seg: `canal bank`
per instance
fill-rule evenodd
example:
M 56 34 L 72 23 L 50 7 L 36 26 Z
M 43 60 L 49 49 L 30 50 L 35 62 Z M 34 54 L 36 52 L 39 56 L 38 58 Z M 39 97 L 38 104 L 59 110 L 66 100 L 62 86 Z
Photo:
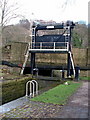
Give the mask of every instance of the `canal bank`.
M 64 106 L 60 105 L 47 103 L 37 102 L 31 101 L 22 106 L 20 106 L 0 116 L 4 118 L 10 118 L 8 119 L 13 118 L 86 118 L 87 120 L 88 116 L 88 82 L 83 82 L 82 86 L 69 98 L 68 102 Z
M 15 78 L 10 80 L 8 77 L 8 80 L 4 80 L 3 78 L 2 83 L 1 82 L 0 84 L 2 84 L 2 104 L 4 104 L 11 101 L 19 98 L 25 96 L 26 92 L 25 94 L 26 90 L 26 84 L 27 82 L 32 80 L 32 79 L 36 80 L 37 81 L 39 86 L 39 90 L 40 90 L 44 91 L 42 90 L 46 88 L 47 90 L 49 87 L 53 87 L 61 83 L 62 81 L 61 82 L 60 78 L 56 78 L 56 79 L 54 78 L 50 79 L 50 77 L 46 77 L 46 79 L 41 79 L 44 77 L 38 78 L 34 77 L 33 79 L 32 76 L 30 75 L 26 75 L 28 76 L 23 76 L 18 78 L 18 76 Z

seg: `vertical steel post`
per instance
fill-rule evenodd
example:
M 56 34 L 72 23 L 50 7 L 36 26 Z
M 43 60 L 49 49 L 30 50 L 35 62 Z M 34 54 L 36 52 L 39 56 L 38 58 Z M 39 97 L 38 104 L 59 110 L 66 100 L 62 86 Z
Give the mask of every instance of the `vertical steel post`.
M 31 53 L 31 74 L 33 74 L 33 70 L 35 67 L 35 53 Z
M 70 75 L 71 63 L 70 57 L 70 53 L 68 52 L 67 65 L 67 77 L 71 76 Z M 69 42 L 69 50 L 71 53 L 71 28 L 72 27 L 68 28 L 70 33 L 70 38 L 68 42 Z
M 67 64 L 67 77 L 71 76 L 70 75 L 71 63 L 70 57 L 70 53 L 68 53 Z
M 36 48 L 35 47 L 35 42 L 36 34 L 36 30 L 34 24 L 34 23 L 33 21 L 32 28 L 32 49 Z M 33 70 L 35 67 L 35 53 L 31 53 L 31 74 L 33 74 Z
M 55 49 L 55 41 L 54 43 L 54 51 Z
M 42 49 L 42 42 L 40 42 L 40 49 Z

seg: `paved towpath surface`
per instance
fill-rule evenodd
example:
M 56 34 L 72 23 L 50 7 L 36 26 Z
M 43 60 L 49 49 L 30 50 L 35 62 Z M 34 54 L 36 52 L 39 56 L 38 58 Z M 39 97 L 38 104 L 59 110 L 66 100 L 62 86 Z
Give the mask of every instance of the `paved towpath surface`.
M 63 106 L 59 105 L 49 104 L 38 102 L 29 101 L 26 103 L 22 105 L 24 106 L 20 106 L 4 114 L 0 114 L 2 115 L 0 117 L 13 118 L 88 118 L 88 82 L 83 82 L 82 86 L 79 88 L 75 94 L 71 96 L 67 104 Z
M 84 82 L 81 88 L 79 89 L 78 90 L 69 100 L 67 104 L 67 105 L 64 106 L 61 110 L 59 114 L 57 114 L 57 118 L 88 118 L 88 82 Z

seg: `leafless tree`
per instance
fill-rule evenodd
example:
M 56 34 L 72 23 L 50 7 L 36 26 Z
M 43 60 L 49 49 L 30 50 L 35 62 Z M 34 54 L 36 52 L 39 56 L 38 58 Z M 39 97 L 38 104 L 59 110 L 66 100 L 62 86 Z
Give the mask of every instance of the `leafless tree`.
M 10 0 L 0 0 L 0 14 L 1 18 L 0 16 L 0 22 L 2 29 L 13 19 L 18 17 L 21 15 L 17 15 L 16 12 L 19 8 L 17 4 L 18 3 L 12 4 L 10 4 Z
M 4 32 L 5 28 L 11 21 L 11 20 L 16 18 L 19 17 L 23 18 L 23 16 L 18 14 L 19 7 L 17 3 L 15 2 L 12 3 L 12 0 L 0 0 L 0 48 L 2 45 L 3 40 L 4 42 L 3 38 L 4 40 Z
M 75 5 L 73 4 L 77 1 L 75 0 L 64 0 L 63 4 L 62 5 L 62 9 L 65 10 L 68 5 Z

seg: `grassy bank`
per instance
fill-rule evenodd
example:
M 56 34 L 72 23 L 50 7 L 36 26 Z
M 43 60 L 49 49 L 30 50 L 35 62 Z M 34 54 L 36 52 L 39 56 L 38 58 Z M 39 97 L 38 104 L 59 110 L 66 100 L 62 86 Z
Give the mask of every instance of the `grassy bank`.
M 80 80 L 89 80 L 90 82 L 90 77 L 80 77 Z
M 79 83 L 69 82 L 69 85 L 63 85 L 65 84 L 58 85 L 58 86 L 54 88 L 49 90 L 50 91 L 45 92 L 42 94 L 36 97 L 31 99 L 33 101 L 38 101 L 48 103 L 58 104 L 62 105 L 65 104 L 69 97 L 80 87 L 81 83 Z

